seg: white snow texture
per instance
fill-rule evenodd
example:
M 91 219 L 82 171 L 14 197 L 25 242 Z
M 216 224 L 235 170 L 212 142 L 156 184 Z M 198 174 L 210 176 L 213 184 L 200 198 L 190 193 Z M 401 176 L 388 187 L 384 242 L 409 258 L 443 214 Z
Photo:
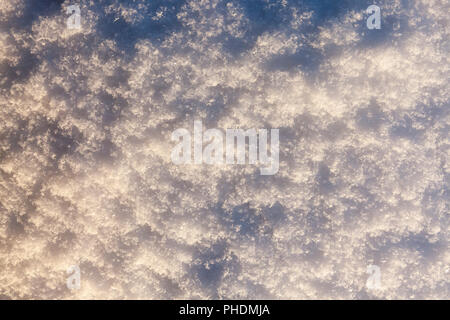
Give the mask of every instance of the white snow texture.
M 450 7 L 448 0 L 154 0 L 150 1 L 88 0 L 1 0 L 0 9 L 0 299 L 450 299 L 449 213 Z M 253 165 L 173 165 L 171 133 L 180 127 L 192 131 L 194 120 L 202 120 L 205 128 L 280 128 L 280 166 L 277 174 L 263 177 Z M 374 3 L 381 8 L 381 29 L 368 30 L 366 8 Z M 81 29 L 67 28 L 67 6 L 80 6 Z M 67 288 L 68 267 L 79 266 L 82 281 L 79 290 Z M 376 289 L 366 286 L 368 265 L 380 267 L 381 285 Z

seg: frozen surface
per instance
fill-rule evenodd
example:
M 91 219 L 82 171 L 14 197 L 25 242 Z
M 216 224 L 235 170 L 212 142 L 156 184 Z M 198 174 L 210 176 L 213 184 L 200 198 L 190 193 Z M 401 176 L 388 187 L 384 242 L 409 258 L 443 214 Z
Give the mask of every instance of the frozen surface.
M 0 5 L 0 299 L 111 298 L 330 299 L 410 299 L 450 298 L 449 206 L 450 46 L 449 2 L 445 0 L 377 1 L 382 13 L 382 30 L 367 30 L 365 9 L 374 1 L 263 0 L 233 1 L 204 0 L 100 1 L 1 0 Z M 172 130 L 183 127 L 191 130 L 195 119 L 202 119 L 206 128 L 280 128 L 280 170 L 275 176 L 261 176 L 254 166 L 173 165 L 170 159 Z M 66 27 L 68 5 L 80 3 L 82 30 L 71 30 Z M 81 271 L 81 289 L 72 291 L 66 287 L 67 267 L 78 264 Z M 367 265 L 378 265 L 381 272 L 381 290 L 367 289 Z

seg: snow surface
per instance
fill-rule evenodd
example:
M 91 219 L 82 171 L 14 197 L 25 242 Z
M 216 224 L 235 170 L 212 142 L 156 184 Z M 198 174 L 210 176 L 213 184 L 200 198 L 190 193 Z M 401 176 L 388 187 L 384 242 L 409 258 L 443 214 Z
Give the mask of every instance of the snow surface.
M 182 299 L 186 298 L 219 299 L 449 299 L 450 283 L 449 221 L 450 31 L 448 0 L 375 1 L 357 0 L 207 0 L 97 1 L 83 0 L 1 0 L 0 5 L 0 299 L 100 299 Z M 201 119 L 206 128 L 280 128 L 280 171 L 274 176 L 260 176 L 258 167 L 247 165 L 174 165 L 171 161 L 171 133 L 179 127 L 191 130 L 196 119 Z M 367 30 L 365 8 L 374 3 L 381 7 L 382 30 Z M 82 30 L 68 30 L 66 7 L 80 4 Z M 81 289 L 72 291 L 66 287 L 67 267 L 78 264 L 81 271 Z M 368 265 L 380 266 L 381 289 L 373 290 L 366 287 Z

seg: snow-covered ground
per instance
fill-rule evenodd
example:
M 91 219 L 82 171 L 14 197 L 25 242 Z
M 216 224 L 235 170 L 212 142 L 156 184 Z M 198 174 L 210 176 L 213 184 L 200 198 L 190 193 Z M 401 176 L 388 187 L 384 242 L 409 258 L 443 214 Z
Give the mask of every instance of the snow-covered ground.
M 448 299 L 450 286 L 449 215 L 450 37 L 449 1 L 443 0 L 380 1 L 288 0 L 204 0 L 100 1 L 1 0 L 0 5 L 0 299 L 98 298 L 311 299 Z M 260 176 L 258 167 L 247 165 L 176 165 L 171 162 L 172 132 L 178 128 L 192 129 L 194 120 L 202 120 L 205 128 L 280 128 L 279 172 L 271 176 Z M 366 8 L 375 2 L 381 9 L 381 30 L 368 30 Z M 66 285 L 68 267 L 80 266 L 81 289 L 71 291 Z M 79 4 L 81 28 L 68 28 L 67 6 Z M 380 289 L 367 286 L 369 265 L 379 267 Z

